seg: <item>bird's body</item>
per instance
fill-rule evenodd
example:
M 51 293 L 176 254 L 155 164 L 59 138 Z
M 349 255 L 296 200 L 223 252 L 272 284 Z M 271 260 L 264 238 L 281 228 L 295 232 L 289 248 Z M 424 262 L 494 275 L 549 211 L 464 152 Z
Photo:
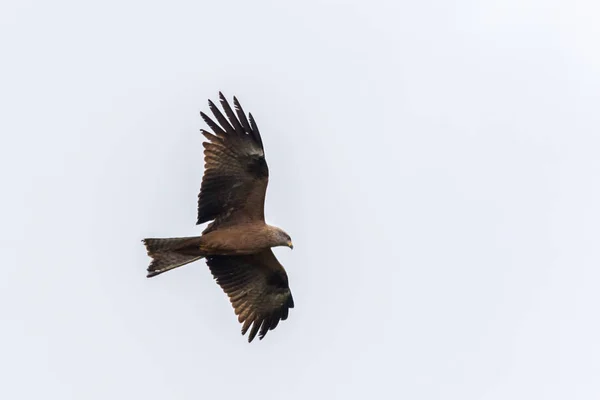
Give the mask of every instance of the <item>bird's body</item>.
M 153 259 L 148 269 L 148 277 L 152 277 L 186 264 L 204 258 L 217 282 L 228 295 L 240 322 L 243 323 L 242 334 L 250 329 L 249 342 L 258 334 L 261 340 L 269 330 L 275 328 L 280 320 L 285 320 L 294 304 L 288 284 L 287 274 L 272 252 L 271 247 L 284 246 L 293 248 L 289 235 L 279 228 L 266 224 L 264 216 L 264 203 L 269 175 L 261 136 L 251 113 L 248 121 L 238 101 L 234 97 L 235 114 L 221 93 L 220 100 L 227 116 L 227 120 L 210 100 L 209 105 L 219 124 L 201 112 L 202 117 L 215 133 L 201 131 L 209 141 L 204 143 L 205 170 L 198 202 L 198 224 L 211 221 L 201 236 L 180 238 L 144 239 L 148 254 Z
M 201 251 L 216 255 L 242 255 L 253 254 L 263 250 L 282 245 L 280 235 L 280 229 L 260 222 L 251 222 L 249 223 L 230 227 L 220 228 L 207 233 L 200 237 L 199 247 Z M 288 245 L 287 242 L 283 245 Z

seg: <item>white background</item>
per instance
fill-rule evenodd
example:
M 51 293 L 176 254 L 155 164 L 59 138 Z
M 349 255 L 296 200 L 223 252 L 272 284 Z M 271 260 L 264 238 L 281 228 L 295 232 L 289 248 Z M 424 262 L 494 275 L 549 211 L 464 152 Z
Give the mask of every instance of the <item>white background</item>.
M 599 245 L 600 235 L 600 7 L 596 1 L 293 1 L 19 1 L 3 2 L 0 8 L 1 255 L 0 298 L 0 399 L 461 399 L 600 399 Z M 291 233 L 296 249 L 275 251 L 288 272 L 296 304 L 289 318 L 262 340 L 248 345 L 227 299 L 202 261 L 149 280 L 144 275 L 149 260 L 140 241 L 143 237 L 196 235 L 196 199 L 203 170 L 199 111 L 208 111 L 207 98 L 217 99 L 218 91 L 238 96 L 245 110 L 253 113 L 263 134 L 271 176 L 266 205 L 267 220 Z

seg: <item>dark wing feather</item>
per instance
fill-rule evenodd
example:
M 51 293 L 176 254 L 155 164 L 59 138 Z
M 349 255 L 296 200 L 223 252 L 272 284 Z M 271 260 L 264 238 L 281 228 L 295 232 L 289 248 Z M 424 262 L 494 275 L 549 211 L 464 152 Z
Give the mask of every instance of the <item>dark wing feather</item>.
M 242 326 L 243 336 L 250 329 L 248 339 L 249 343 L 258 335 L 261 340 L 268 332 L 278 325 L 279 321 L 287 319 L 289 310 L 294 307 L 293 297 L 289 288 L 287 274 L 270 249 L 266 249 L 259 253 L 251 255 L 235 256 L 207 256 L 207 263 L 213 275 L 217 282 L 228 296 Z
M 260 143 L 262 149 L 263 145 L 261 137 L 256 123 L 251 113 L 250 112 L 249 116 L 252 132 L 251 130 L 252 135 L 258 143 Z
M 247 132 L 252 132 L 252 130 L 250 126 L 247 118 L 237 98 L 234 95 L 234 106 L 239 120 L 243 126 L 244 130 Z
M 203 143 L 205 159 L 205 169 L 198 201 L 198 224 L 214 220 L 204 233 L 218 227 L 245 221 L 264 220 L 264 204 L 269 172 L 265 157 L 261 138 L 253 118 L 248 122 L 236 98 L 235 102 L 237 117 L 224 96 L 220 92 L 220 101 L 227 117 L 222 114 L 213 102 L 209 101 L 210 108 L 218 122 L 218 124 L 205 114 L 201 113 L 202 117 L 213 132 L 201 131 L 209 141 Z

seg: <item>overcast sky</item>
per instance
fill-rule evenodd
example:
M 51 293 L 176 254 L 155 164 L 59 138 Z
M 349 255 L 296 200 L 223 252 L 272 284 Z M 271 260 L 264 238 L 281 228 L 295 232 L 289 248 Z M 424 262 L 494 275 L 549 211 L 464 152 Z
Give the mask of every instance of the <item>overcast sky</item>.
M 100 2 L 15 0 L 0 5 L 1 204 L 0 363 L 1 399 L 369 399 L 598 399 L 600 395 L 600 246 L 600 5 L 593 1 L 307 1 L 104 1 Z M 149 280 L 145 277 L 148 261 L 141 238 L 196 235 L 196 200 L 203 171 L 200 111 L 208 111 L 207 98 L 216 100 L 220 89 L 253 113 L 261 130 L 271 173 L 266 205 L 267 220 L 291 233 L 296 248 L 275 251 L 288 273 L 297 308 L 263 340 L 248 344 L 226 297 L 201 261 Z

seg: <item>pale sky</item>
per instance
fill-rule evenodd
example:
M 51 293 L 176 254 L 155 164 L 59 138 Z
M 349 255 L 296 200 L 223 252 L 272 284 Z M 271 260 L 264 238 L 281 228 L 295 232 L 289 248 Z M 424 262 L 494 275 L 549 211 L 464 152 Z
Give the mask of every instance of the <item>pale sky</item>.
M 600 399 L 600 245 L 600 5 L 595 1 L 300 1 L 105 1 L 101 2 L 9 0 L 0 5 L 0 133 L 0 168 L 2 172 L 0 314 L 0 399 L 406 399 L 415 400 Z M 196 201 L 203 170 L 200 111 L 208 111 L 207 99 L 217 100 L 218 90 L 240 99 L 245 110 L 253 113 L 262 133 L 271 174 L 265 211 L 269 222 L 285 229 L 293 237 L 295 249 L 276 249 L 276 254 L 287 270 L 296 307 L 264 340 L 247 343 L 227 298 L 201 261 L 149 280 L 145 277 L 148 260 L 141 238 L 196 235 Z

